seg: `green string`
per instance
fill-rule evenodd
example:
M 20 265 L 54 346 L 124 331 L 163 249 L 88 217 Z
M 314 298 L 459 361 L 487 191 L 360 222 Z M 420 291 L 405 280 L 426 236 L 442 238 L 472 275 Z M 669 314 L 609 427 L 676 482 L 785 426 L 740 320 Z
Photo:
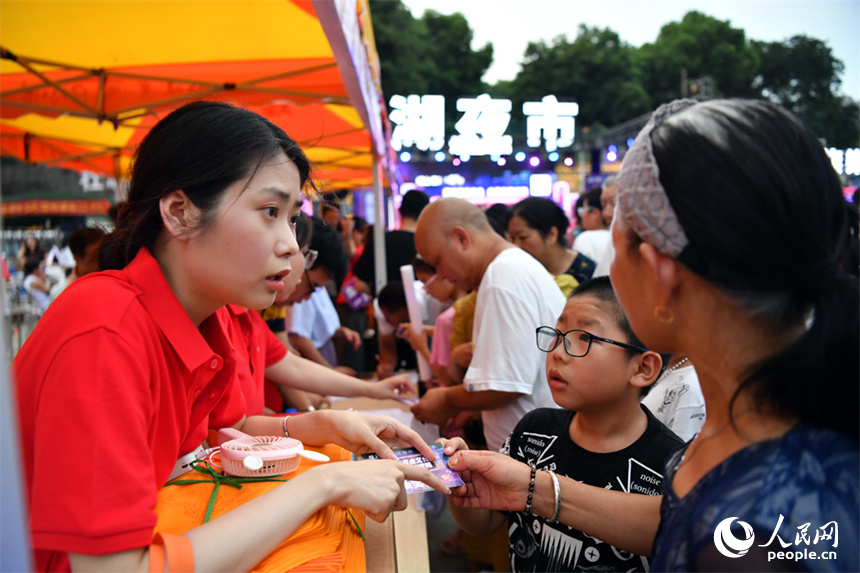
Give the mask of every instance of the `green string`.
M 203 523 L 210 521 L 218 491 L 222 483 L 241 490 L 243 483 L 276 482 L 287 482 L 290 478 L 258 477 L 244 477 L 230 476 L 223 471 L 219 472 L 214 469 L 204 460 L 195 459 L 190 462 L 189 466 L 195 471 L 212 478 L 213 479 L 174 479 L 165 485 L 186 485 L 204 483 L 214 483 L 214 487 L 209 499 Z M 362 541 L 366 542 L 363 531 L 356 519 L 349 508 L 344 508 L 354 524 Z
M 211 518 L 217 494 L 222 483 L 241 490 L 243 483 L 276 482 L 288 482 L 290 478 L 259 477 L 242 477 L 230 476 L 223 471 L 218 472 L 211 467 L 203 460 L 195 459 L 188 464 L 195 471 L 208 476 L 213 479 L 176 479 L 169 482 L 165 485 L 186 485 L 204 483 L 214 483 L 214 487 L 209 499 L 203 523 L 208 522 Z
M 363 543 L 366 543 L 365 537 L 362 529 L 354 516 L 349 508 L 345 508 L 347 513 L 351 519 L 353 524 L 354 524 Z

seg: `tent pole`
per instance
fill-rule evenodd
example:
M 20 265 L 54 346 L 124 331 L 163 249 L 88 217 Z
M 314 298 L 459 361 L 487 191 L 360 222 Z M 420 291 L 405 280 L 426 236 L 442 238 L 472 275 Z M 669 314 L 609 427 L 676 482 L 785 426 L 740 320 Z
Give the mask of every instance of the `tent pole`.
M 375 222 L 373 226 L 375 278 L 375 292 L 378 293 L 388 283 L 386 259 L 387 260 L 385 245 L 385 215 L 386 211 L 382 172 L 382 164 L 379 156 L 374 149 L 373 158 L 373 186 L 374 200 Z

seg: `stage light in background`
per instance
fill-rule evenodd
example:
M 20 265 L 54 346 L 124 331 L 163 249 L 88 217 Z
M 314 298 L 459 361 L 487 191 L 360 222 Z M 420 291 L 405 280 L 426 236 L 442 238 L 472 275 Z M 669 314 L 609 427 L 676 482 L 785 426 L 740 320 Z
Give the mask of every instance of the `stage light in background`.
M 504 157 L 500 157 L 496 162 L 498 166 L 505 166 L 506 164 L 506 160 Z
M 531 167 L 538 167 L 540 163 L 540 158 L 536 156 L 532 156 L 529 160 L 528 162 Z
M 529 187 L 531 196 L 544 197 L 549 197 L 552 193 L 553 180 L 551 175 L 547 173 L 538 173 L 530 175 L 529 179 Z
M 633 144 L 635 140 L 633 139 L 635 138 L 628 138 L 626 143 L 628 148 L 632 147 Z
M 445 152 L 441 151 L 437 151 L 434 156 L 435 161 L 438 162 L 444 162 L 446 158 L 446 156 Z
M 568 167 L 569 167 L 573 166 L 574 162 L 574 159 L 571 157 L 565 157 L 563 161 L 564 165 Z
M 455 157 L 452 162 L 453 165 L 455 166 L 459 166 L 461 163 L 461 161 L 459 157 Z
M 606 160 L 609 162 L 615 162 L 618 158 L 617 147 L 614 145 L 609 145 L 606 155 Z
M 400 155 L 400 161 L 404 163 L 406 163 L 410 162 L 412 157 L 410 152 L 406 151 L 402 151 Z
M 522 162 L 526 159 L 526 155 L 524 151 L 520 151 L 516 153 L 514 157 L 517 162 Z
M 554 151 L 548 154 L 548 159 L 550 162 L 554 162 L 558 161 L 559 157 L 560 157 L 558 153 Z

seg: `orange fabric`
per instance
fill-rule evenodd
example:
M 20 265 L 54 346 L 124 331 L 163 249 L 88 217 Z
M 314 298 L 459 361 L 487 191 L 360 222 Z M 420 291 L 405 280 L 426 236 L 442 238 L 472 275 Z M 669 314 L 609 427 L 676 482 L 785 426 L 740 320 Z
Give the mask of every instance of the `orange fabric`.
M 165 549 L 163 545 L 152 544 L 149 548 L 149 573 L 163 573 L 165 568 Z
M 355 571 L 362 572 L 366 570 L 365 546 L 356 527 L 344 508 L 327 506 L 317 512 L 275 550 L 251 570 L 257 572 L 283 572 L 295 570 L 310 573 L 317 571 Z M 157 509 L 158 521 L 155 531 L 163 533 L 180 534 L 202 524 L 208 501 L 214 487 L 206 483 L 188 485 L 166 486 L 159 492 Z M 241 504 L 283 484 L 283 482 L 243 483 L 241 490 L 222 483 L 215 502 L 212 520 Z M 349 460 L 350 453 L 335 445 L 330 445 L 323 448 L 306 448 L 327 454 L 332 460 Z M 297 471 L 280 477 L 290 478 L 318 464 L 303 458 Z M 364 528 L 364 513 L 355 509 L 350 509 L 360 527 Z M 192 479 L 205 479 L 204 475 L 197 472 L 190 472 L 182 477 Z
M 155 533 L 153 547 L 163 546 L 162 556 L 166 556 L 168 573 L 181 573 L 194 572 L 194 558 L 193 549 L 189 539 L 182 535 L 174 535 L 163 533 Z M 152 572 L 152 560 L 150 563 L 150 569 Z

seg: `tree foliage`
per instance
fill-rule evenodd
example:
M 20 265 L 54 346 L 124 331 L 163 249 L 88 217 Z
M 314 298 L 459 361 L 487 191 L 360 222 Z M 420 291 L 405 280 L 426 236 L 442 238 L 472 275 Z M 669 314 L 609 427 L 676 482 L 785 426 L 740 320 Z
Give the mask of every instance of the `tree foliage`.
M 633 65 L 634 48 L 622 42 L 616 33 L 608 29 L 592 28 L 582 25 L 573 43 L 562 37 L 557 37 L 550 45 L 543 42 L 530 43 L 527 48 L 522 69 L 511 85 L 510 93 L 515 102 L 534 101 L 548 94 L 553 94 L 562 99 L 578 102 L 580 107 L 579 121 L 586 125 L 597 124 L 610 126 L 649 111 L 651 104 L 650 99 L 638 80 L 637 71 Z
M 446 97 L 446 132 L 450 134 L 457 117 L 455 102 L 458 97 L 478 96 L 487 90 L 481 79 L 493 60 L 493 47 L 489 44 L 477 50 L 472 50 L 473 33 L 464 16 L 458 13 L 445 15 L 429 10 L 417 20 L 400 0 L 388 0 L 383 2 L 375 2 L 371 5 L 377 49 L 380 57 L 383 95 L 387 102 L 393 94 L 440 94 Z
M 375 41 L 380 60 L 382 90 L 386 101 L 394 94 L 406 95 L 431 93 L 431 63 L 425 55 L 428 35 L 423 22 L 414 18 L 408 8 L 399 0 L 376 2 L 371 4 L 371 12 Z
M 755 94 L 751 86 L 758 62 L 756 52 L 746 43 L 744 30 L 732 28 L 728 21 L 721 21 L 696 11 L 691 11 L 679 22 L 672 22 L 663 26 L 654 44 L 644 44 L 639 50 L 637 56 L 644 89 L 652 98 L 655 106 L 680 97 L 682 72 L 686 69 L 686 77 L 693 79 L 706 76 L 711 78 L 715 97 L 748 97 Z
M 860 114 L 857 103 L 838 95 L 843 64 L 833 56 L 831 49 L 822 41 L 799 34 L 783 42 L 752 42 L 752 47 L 757 52 L 760 63 L 753 85 L 761 96 L 770 99 L 797 114 L 820 136 L 827 140 L 828 144 L 838 147 L 856 147 L 860 138 Z

